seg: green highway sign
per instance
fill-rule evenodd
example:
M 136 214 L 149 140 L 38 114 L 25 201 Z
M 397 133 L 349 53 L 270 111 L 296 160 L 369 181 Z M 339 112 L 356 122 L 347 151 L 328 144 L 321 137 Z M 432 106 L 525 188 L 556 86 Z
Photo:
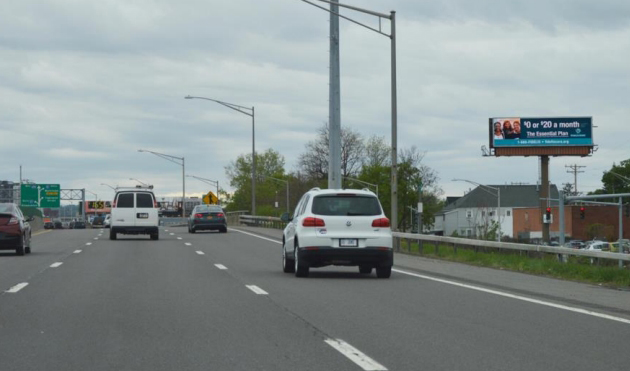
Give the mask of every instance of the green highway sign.
M 44 208 L 60 208 L 60 184 L 21 184 L 21 206 Z

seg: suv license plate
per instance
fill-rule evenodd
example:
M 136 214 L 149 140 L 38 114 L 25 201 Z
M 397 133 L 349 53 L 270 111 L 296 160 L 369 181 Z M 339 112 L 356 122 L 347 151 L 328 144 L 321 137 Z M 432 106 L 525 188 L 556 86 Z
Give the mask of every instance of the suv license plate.
M 342 247 L 358 247 L 358 239 L 340 239 L 339 246 Z
M 138 213 L 137 216 L 137 218 L 144 219 L 148 219 L 149 216 L 148 213 Z

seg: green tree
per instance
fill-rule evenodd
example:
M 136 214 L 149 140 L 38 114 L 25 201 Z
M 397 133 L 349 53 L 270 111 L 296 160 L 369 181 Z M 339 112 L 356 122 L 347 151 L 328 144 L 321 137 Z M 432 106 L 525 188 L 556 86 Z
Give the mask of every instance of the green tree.
M 266 207 L 274 204 L 278 186 L 269 181 L 265 181 L 266 176 L 283 179 L 284 175 L 284 169 L 285 161 L 284 157 L 272 149 L 268 149 L 266 152 L 256 154 L 256 182 L 257 180 L 256 194 L 257 212 L 261 215 L 272 215 L 273 207 Z M 230 181 L 230 186 L 236 190 L 229 201 L 229 210 L 247 210 L 251 209 L 251 182 L 252 160 L 251 154 L 237 156 L 236 160 L 231 162 L 225 167 L 226 173 Z
M 603 187 L 588 194 L 605 194 L 626 193 L 630 193 L 630 159 L 621 161 L 618 166 L 613 163 L 612 167 L 609 171 L 605 171 L 602 177 L 602 181 Z

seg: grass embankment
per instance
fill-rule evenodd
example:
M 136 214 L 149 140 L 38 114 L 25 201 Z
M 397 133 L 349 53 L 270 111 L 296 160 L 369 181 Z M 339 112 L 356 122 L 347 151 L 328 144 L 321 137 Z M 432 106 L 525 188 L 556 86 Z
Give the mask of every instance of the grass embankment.
M 618 269 L 618 261 L 602 260 L 598 263 L 596 258 L 593 265 L 590 258 L 570 256 L 568 263 L 562 263 L 558 261 L 556 256 L 552 254 L 533 253 L 537 256 L 528 256 L 526 252 L 513 252 L 485 251 L 459 247 L 455 250 L 452 246 L 440 245 L 436 251 L 435 245 L 425 242 L 420 253 L 417 242 L 413 242 L 409 245 L 403 241 L 401 245 L 401 252 L 474 265 L 508 270 L 557 278 L 582 282 L 599 284 L 616 287 L 630 288 L 630 271 L 627 265 L 625 269 Z

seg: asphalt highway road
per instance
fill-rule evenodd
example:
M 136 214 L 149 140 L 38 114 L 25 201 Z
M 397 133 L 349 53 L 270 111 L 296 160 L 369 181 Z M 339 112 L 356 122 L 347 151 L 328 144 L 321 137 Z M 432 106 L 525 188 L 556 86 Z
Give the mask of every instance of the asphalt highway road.
M 627 370 L 630 366 L 630 292 L 603 289 L 594 308 L 584 300 L 552 291 L 556 281 L 539 277 L 540 295 L 516 288 L 524 275 L 501 271 L 504 281 L 515 280 L 514 288 L 481 284 L 482 276 L 495 277 L 495 270 L 478 270 L 476 279 L 457 278 L 457 268 L 445 275 L 453 267 L 425 261 L 426 269 L 413 269 L 408 257 L 396 256 L 397 266 L 390 279 L 377 279 L 375 273 L 364 277 L 353 267 L 314 268 L 305 280 L 282 272 L 278 231 L 260 232 L 245 228 L 233 228 L 226 234 L 211 232 L 189 234 L 184 227 L 161 227 L 159 242 L 140 235 L 109 241 L 108 230 L 75 230 L 49 231 L 33 237 L 33 254 L 22 257 L 0 251 L 0 370 L 418 370 Z M 587 285 L 578 285 L 574 291 L 597 289 Z

